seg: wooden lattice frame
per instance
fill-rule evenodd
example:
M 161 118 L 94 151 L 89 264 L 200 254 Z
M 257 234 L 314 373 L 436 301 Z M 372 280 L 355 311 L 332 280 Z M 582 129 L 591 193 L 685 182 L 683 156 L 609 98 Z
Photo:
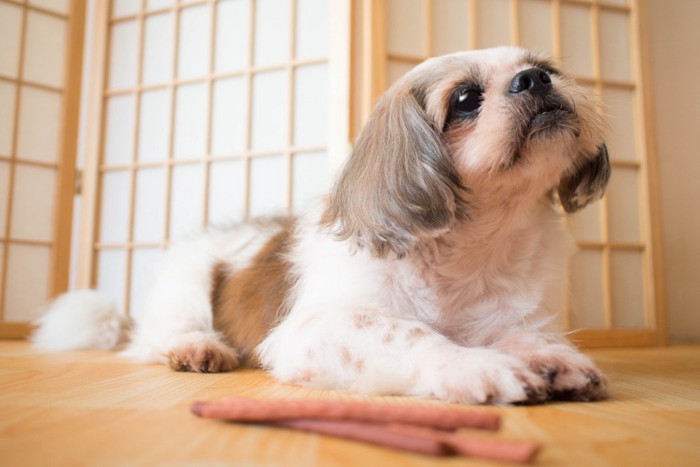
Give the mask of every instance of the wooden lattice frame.
M 8 203 L 5 231 L 0 233 L 0 242 L 5 248 L 0 266 L 2 270 L 0 286 L 0 338 L 16 338 L 26 336 L 30 330 L 28 323 L 9 323 L 4 321 L 6 289 L 8 278 L 8 256 L 7 246 L 11 244 L 47 247 L 51 249 L 48 293 L 53 296 L 66 290 L 68 286 L 70 259 L 71 229 L 75 180 L 75 160 L 77 151 L 79 102 L 81 85 L 82 57 L 85 12 L 86 8 L 85 0 L 71 0 L 69 10 L 66 14 L 32 4 L 27 0 L 0 0 L 0 2 L 21 8 L 20 42 L 18 58 L 17 77 L 0 76 L 0 81 L 15 84 L 16 90 L 13 113 L 14 125 L 11 154 L 0 156 L 1 160 L 9 163 Z M 11 238 L 11 230 L 15 174 L 17 165 L 33 166 L 54 170 L 56 174 L 56 183 L 53 232 L 51 241 L 41 241 Z M 21 87 L 33 88 L 62 95 L 61 125 L 57 163 L 52 163 L 24 159 L 17 153 L 19 134 L 19 115 L 21 103 Z M 67 22 L 67 36 L 63 78 L 63 86 L 54 86 L 25 79 L 23 75 L 25 52 L 27 37 L 27 21 L 29 12 L 35 12 Z
M 661 239 L 658 192 L 658 165 L 656 160 L 649 64 L 647 59 L 645 4 L 644 0 L 631 0 L 625 5 L 608 3 L 603 0 L 538 0 L 552 5 L 552 35 L 554 60 L 559 61 L 562 54 L 561 7 L 565 4 L 590 8 L 593 63 L 593 77 L 575 77 L 579 83 L 593 87 L 599 98 L 605 88 L 635 91 L 636 120 L 639 128 L 635 133 L 638 161 L 612 160 L 613 168 L 633 169 L 639 172 L 642 187 L 639 193 L 642 213 L 641 242 L 611 242 L 609 236 L 610 231 L 607 196 L 601 202 L 602 241 L 578 241 L 580 249 L 601 251 L 603 259 L 603 288 L 605 329 L 589 329 L 577 331 L 571 338 L 581 345 L 591 347 L 657 345 L 666 343 L 666 325 L 665 292 L 661 251 Z M 364 0 L 356 4 L 354 14 L 354 46 L 363 52 L 354 54 L 356 71 L 353 89 L 354 116 L 351 133 L 354 137 L 371 111 L 377 98 L 387 87 L 387 66 L 390 61 L 416 65 L 432 55 L 432 5 L 434 0 L 423 0 L 423 44 L 426 54 L 421 56 L 391 53 L 387 52 L 387 0 Z M 613 329 L 611 271 L 611 255 L 612 251 L 637 251 L 643 253 L 644 284 L 654 285 L 639 292 L 644 294 L 646 329 Z M 600 11 L 613 11 L 628 15 L 630 22 L 630 38 L 632 77 L 630 81 L 603 79 L 601 67 Z M 510 45 L 521 45 L 520 18 L 521 0 L 510 0 Z M 478 0 L 463 0 L 468 3 L 470 23 L 468 43 L 470 49 L 479 48 L 478 35 Z M 566 302 L 564 318 L 566 327 L 571 327 L 571 297 Z

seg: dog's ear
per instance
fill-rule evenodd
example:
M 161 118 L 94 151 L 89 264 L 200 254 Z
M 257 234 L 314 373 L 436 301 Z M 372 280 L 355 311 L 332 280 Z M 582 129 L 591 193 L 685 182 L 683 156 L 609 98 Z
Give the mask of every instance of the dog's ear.
M 367 248 L 376 256 L 382 257 L 391 251 L 401 257 L 409 252 L 421 238 L 426 238 L 450 227 L 455 218 L 465 215 L 464 189 L 438 130 L 430 120 L 421 104 L 423 93 L 407 86 L 397 85 L 381 98 L 357 140 L 354 150 L 333 188 L 324 221 L 339 238 L 352 240 L 360 247 Z
M 561 203 L 566 212 L 571 213 L 578 211 L 587 205 L 603 196 L 611 173 L 611 168 L 607 148 L 605 144 L 601 144 L 598 148 L 597 152 L 594 157 L 585 159 L 585 161 L 576 167 L 573 172 L 567 175 L 561 182 L 558 187 L 558 194 Z

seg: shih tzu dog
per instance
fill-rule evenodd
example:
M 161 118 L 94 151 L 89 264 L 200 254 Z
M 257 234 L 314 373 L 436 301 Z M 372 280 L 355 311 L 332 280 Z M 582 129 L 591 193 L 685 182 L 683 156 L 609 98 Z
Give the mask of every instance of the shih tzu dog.
M 447 55 L 425 61 L 393 85 L 379 101 L 328 197 L 298 217 L 245 223 L 227 231 L 216 231 L 176 246 L 168 254 L 144 310 L 134 318 L 125 354 L 146 361 L 165 363 L 177 371 L 226 372 L 243 365 L 261 366 L 280 381 L 323 388 L 427 397 L 466 403 L 534 403 L 554 399 L 589 401 L 607 397 L 606 380 L 596 366 L 551 328 L 573 243 L 562 224 L 562 211 L 573 212 L 602 196 L 610 174 L 608 154 L 601 136 L 602 123 L 594 104 L 574 82 L 547 62 L 522 49 L 506 47 Z M 95 291 L 78 291 L 59 298 L 40 322 L 34 341 L 46 348 L 115 347 L 129 327 Z

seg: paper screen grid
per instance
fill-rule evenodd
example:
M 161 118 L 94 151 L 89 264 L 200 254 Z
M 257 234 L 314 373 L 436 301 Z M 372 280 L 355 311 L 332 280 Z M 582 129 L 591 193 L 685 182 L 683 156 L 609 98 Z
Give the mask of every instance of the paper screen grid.
M 297 212 L 315 196 L 325 191 L 328 183 L 327 139 L 328 65 L 328 3 L 324 0 L 283 0 L 125 1 L 113 0 L 109 22 L 110 38 L 103 103 L 103 140 L 100 173 L 97 235 L 95 246 L 95 282 L 98 288 L 117 298 L 121 309 L 137 314 L 145 292 L 153 279 L 153 267 L 168 244 L 197 233 L 206 225 L 225 225 L 259 216 Z
M 32 320 L 37 316 L 52 290 L 52 252 L 55 247 L 54 226 L 56 188 L 58 178 L 62 124 L 61 115 L 63 107 L 65 54 L 69 15 L 69 1 L 0 0 L 0 276 L 0 323 L 18 323 Z

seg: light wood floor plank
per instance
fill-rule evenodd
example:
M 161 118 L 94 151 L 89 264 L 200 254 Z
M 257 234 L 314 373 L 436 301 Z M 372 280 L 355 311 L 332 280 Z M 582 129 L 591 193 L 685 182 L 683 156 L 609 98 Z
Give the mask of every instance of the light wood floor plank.
M 188 408 L 193 401 L 214 399 L 234 394 L 260 398 L 303 398 L 308 397 L 379 400 L 404 405 L 440 403 L 407 398 L 358 396 L 338 392 L 313 390 L 280 384 L 260 372 L 248 370 L 221 375 L 179 374 L 160 366 L 133 364 L 107 352 L 70 352 L 50 354 L 38 352 L 22 341 L 0 341 L 0 466 L 67 465 L 173 465 L 314 466 L 355 465 L 363 466 L 500 465 L 459 459 L 438 460 L 340 440 L 256 426 L 243 426 L 203 420 L 190 414 Z M 503 429 L 495 436 L 539 441 L 544 447 L 536 465 L 595 466 L 700 466 L 700 346 L 686 346 L 669 348 L 601 350 L 589 352 L 611 378 L 613 399 L 595 404 L 565 403 L 534 407 L 514 407 L 482 408 L 503 413 Z

